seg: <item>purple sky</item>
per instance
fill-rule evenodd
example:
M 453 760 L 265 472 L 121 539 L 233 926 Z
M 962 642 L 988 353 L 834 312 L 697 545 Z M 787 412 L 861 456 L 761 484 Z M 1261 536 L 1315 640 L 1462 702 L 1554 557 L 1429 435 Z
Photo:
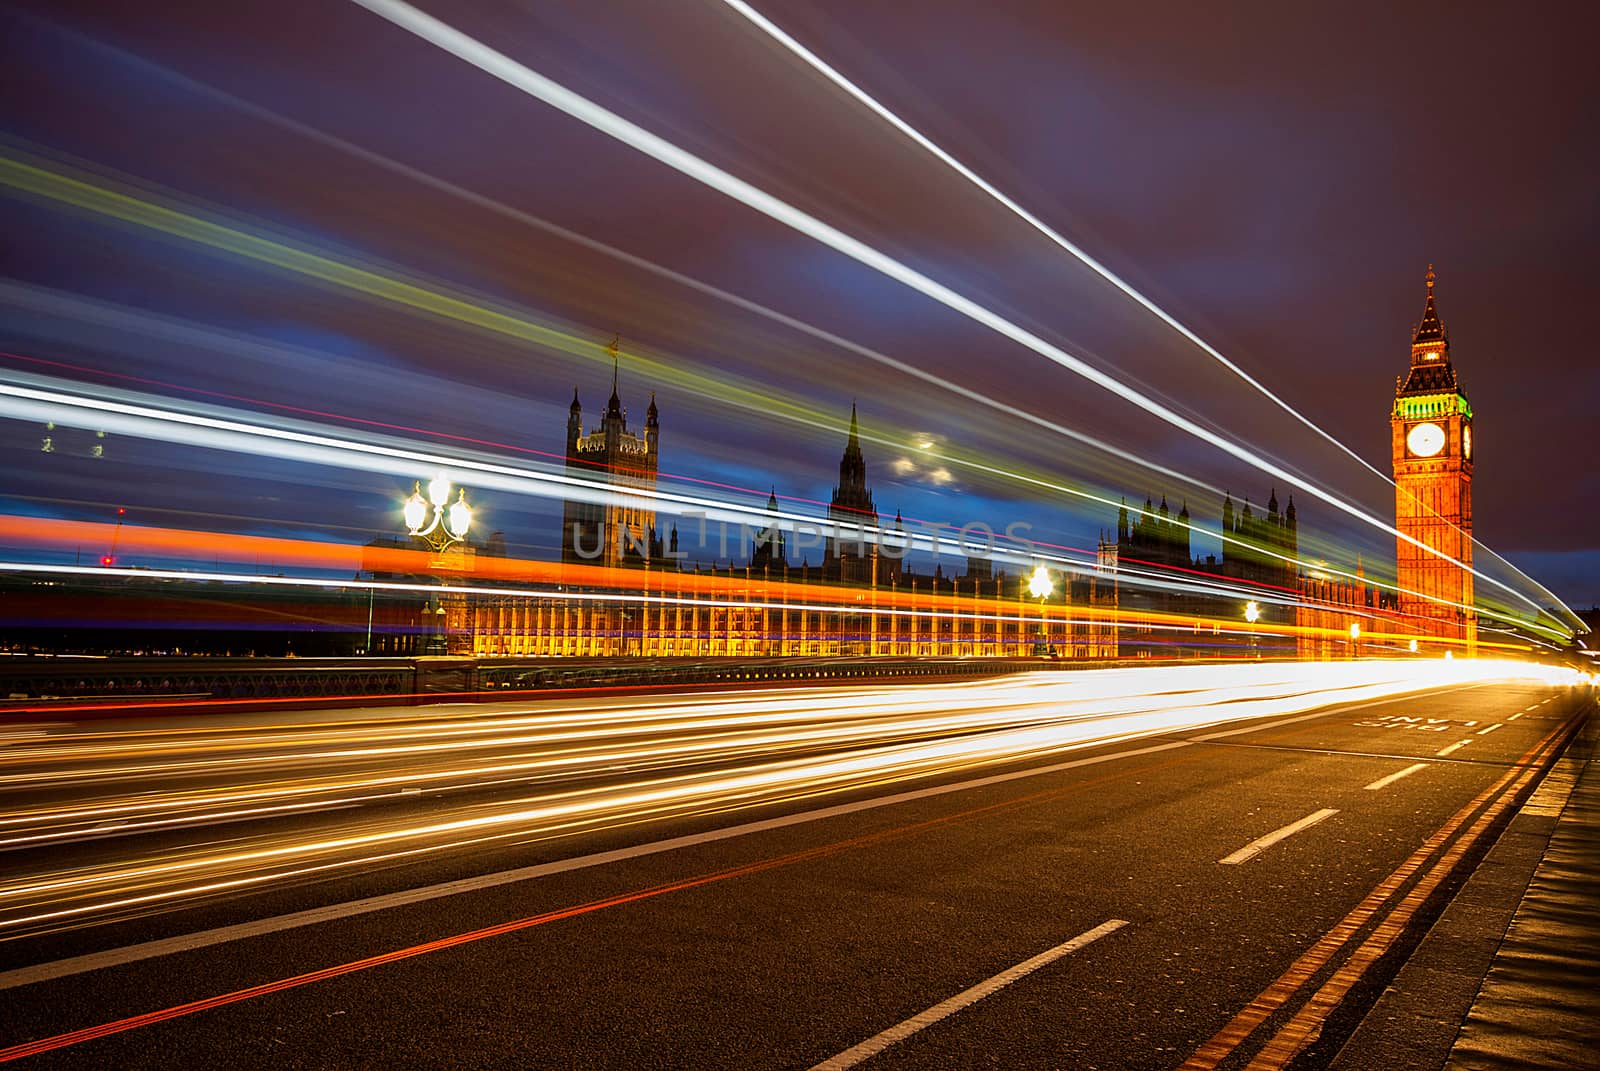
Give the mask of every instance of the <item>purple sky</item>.
M 1588 338 L 1596 246 L 1596 89 L 1579 5 L 1361 5 L 1315 10 L 1278 4 L 854 3 L 768 3 L 762 10 L 1037 214 L 1087 248 L 1381 470 L 1388 467 L 1388 411 L 1432 261 L 1455 362 L 1476 411 L 1475 535 L 1578 608 L 1600 600 L 1600 528 L 1592 417 L 1600 375 Z M 138 6 L 66 3 L 6 15 L 0 115 L 13 147 L 120 176 L 244 223 L 429 278 L 762 382 L 844 414 L 852 397 L 889 427 L 928 427 L 975 450 L 1142 495 L 1169 490 L 1159 479 L 1115 472 L 755 321 L 387 173 L 174 80 L 182 77 L 773 307 L 1009 402 L 1129 445 L 1211 483 L 1265 499 L 1269 479 L 1198 451 L 1171 430 L 1132 421 L 1089 388 L 927 302 L 519 95 L 355 7 L 320 3 Z M 432 5 L 435 13 L 606 106 L 903 258 L 1379 511 L 1390 492 L 1374 477 L 1335 459 L 1031 233 L 971 194 L 712 0 L 640 2 L 602 5 Z M 48 329 L 7 316 L 5 349 L 88 366 L 554 450 L 573 382 L 593 415 L 603 402 L 605 371 L 382 310 L 153 237 L 3 196 L 4 276 L 337 358 L 331 377 Z M 662 391 L 669 469 L 801 497 L 826 497 L 840 445 L 833 430 L 800 431 L 721 412 L 706 397 Z M 352 488 L 314 482 L 287 517 L 269 464 L 219 473 L 193 461 L 163 494 L 236 476 L 252 489 L 221 511 L 333 533 Z M 968 480 L 960 493 L 891 479 L 888 448 L 867 449 L 879 506 L 946 517 L 1038 513 L 1001 486 Z M 116 498 L 87 474 L 22 469 L 19 488 L 37 499 L 45 482 L 80 504 Z M 1112 517 L 1063 507 L 1059 540 L 1079 545 Z M 1385 552 L 1382 538 L 1350 532 L 1348 541 L 1370 559 Z M 647 382 L 624 399 L 641 418 Z

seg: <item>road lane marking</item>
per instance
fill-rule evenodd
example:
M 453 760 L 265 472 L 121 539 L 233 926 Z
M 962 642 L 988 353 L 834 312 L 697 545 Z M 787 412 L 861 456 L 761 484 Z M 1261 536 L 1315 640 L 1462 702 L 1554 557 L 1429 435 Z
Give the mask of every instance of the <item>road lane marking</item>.
M 1381 778 L 1365 786 L 1365 790 L 1378 790 L 1414 773 L 1427 768 L 1428 764 L 1419 762 L 1411 766 Z
M 1186 747 L 1190 742 L 1178 741 L 960 782 L 921 789 L 600 852 L 317 908 L 0 972 L 0 990 L 330 921 L 579 870 L 903 803 L 1065 770 Z
M 1448 746 L 1435 753 L 1439 756 L 1447 756 L 1472 742 L 1470 739 L 1464 739 Z
M 1526 711 L 1511 715 L 1508 719 L 1508 722 L 1518 720 Z
M 1339 813 L 1338 809 L 1321 809 L 1254 841 L 1235 852 L 1219 860 L 1219 864 L 1228 865 L 1241 864 L 1258 855 L 1267 848 L 1292 835 Z
M 1254 999 L 1185 1062 L 1178 1071 L 1212 1071 L 1326 967 L 1340 951 L 1371 923 L 1392 899 L 1485 803 L 1491 804 L 1504 789 L 1518 782 L 1519 775 L 1541 762 L 1547 754 L 1557 754 L 1569 737 L 1568 730 L 1577 724 L 1575 720 L 1557 728 L 1523 754 L 1511 768 L 1454 815 L 1434 833 L 1353 910 L 1303 954 L 1278 979 Z M 1377 932 L 1382 932 L 1390 924 L 1383 922 Z M 1512 787 L 1509 796 L 1514 796 L 1519 789 Z
M 1482 736 L 1492 732 L 1504 726 L 1503 723 L 1496 723 L 1480 730 L 1474 735 Z
M 1172 742 L 926 788 L 678 837 L 340 903 L 0 972 L 0 991 L 17 987 L 351 917 L 608 864 L 795 825 L 1086 766 L 1160 752 L 1297 723 L 1397 701 L 1393 696 L 1350 705 L 1333 705 L 1314 712 Z
M 928 830 L 1062 796 L 1138 772 L 1132 769 L 1093 780 L 885 829 L 647 887 L 637 888 L 599 899 L 461 933 L 213 996 L 1 1048 L 0 1063 L 73 1046 L 97 1039 L 391 964 L 426 954 L 538 927 L 546 924 L 785 867 L 830 858 L 852 850 L 877 846 Z M 1154 766 L 1157 771 L 1187 759 Z
M 1015 981 L 1127 925 L 1127 920 L 1112 919 L 1065 942 L 1008 969 L 814 1066 L 810 1071 L 844 1071 L 861 1063 L 894 1044 L 996 992 Z
M 1524 789 L 1539 784 L 1569 741 L 1576 735 L 1581 719 L 1572 718 L 1541 744 L 1533 762 L 1519 762 L 1506 776 L 1515 778 L 1501 795 L 1494 799 L 1468 830 L 1449 847 L 1403 899 L 1293 1017 L 1261 1049 L 1249 1065 L 1250 1071 L 1281 1071 L 1321 1034 L 1324 1024 L 1371 967 L 1387 953 L 1423 905 L 1481 838 L 1485 837 L 1501 813 L 1514 805 Z

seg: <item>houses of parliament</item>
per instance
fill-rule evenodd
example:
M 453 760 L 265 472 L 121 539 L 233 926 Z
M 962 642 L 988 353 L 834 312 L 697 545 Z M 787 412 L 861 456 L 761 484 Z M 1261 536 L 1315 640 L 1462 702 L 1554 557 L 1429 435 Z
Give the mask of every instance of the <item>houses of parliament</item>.
M 604 493 L 564 504 L 560 542 L 564 583 L 522 596 L 450 596 L 450 651 L 487 657 L 1049 656 L 1085 661 L 1221 656 L 1337 658 L 1446 643 L 1470 650 L 1476 635 L 1471 579 L 1472 412 L 1450 360 L 1448 337 L 1437 313 L 1430 266 L 1424 316 L 1413 335 L 1409 372 L 1398 380 L 1390 416 L 1396 489 L 1397 591 L 1378 591 L 1361 574 L 1324 576 L 1300 564 L 1298 506 L 1271 489 L 1264 505 L 1228 494 L 1216 505 L 1218 529 L 1193 524 L 1188 501 L 1120 507 L 1113 532 L 1102 533 L 1094 562 L 1072 572 L 1053 571 L 1053 583 L 1042 599 L 1025 572 L 1008 573 L 976 555 L 920 574 L 903 562 L 903 521 L 880 525 L 854 405 L 828 510 L 830 529 L 818 563 L 796 562 L 779 520 L 776 490 L 767 500 L 772 521 L 751 540 L 744 565 L 689 565 L 676 526 L 663 533 L 648 503 L 659 469 L 662 417 L 652 395 L 641 432 L 630 430 L 616 375 L 598 422 L 586 429 L 576 390 L 569 409 L 564 447 L 567 471 Z M 1193 531 L 1221 532 L 1222 553 L 1198 558 L 1190 548 Z

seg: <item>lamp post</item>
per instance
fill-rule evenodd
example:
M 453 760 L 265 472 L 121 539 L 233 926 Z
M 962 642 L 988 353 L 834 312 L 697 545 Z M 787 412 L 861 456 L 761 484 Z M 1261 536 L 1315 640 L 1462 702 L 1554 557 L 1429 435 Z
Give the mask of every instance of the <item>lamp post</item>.
M 1040 640 L 1035 649 L 1035 653 L 1048 656 L 1050 652 L 1048 633 L 1045 619 L 1044 602 L 1053 593 L 1053 583 L 1046 565 L 1039 564 L 1031 574 L 1029 582 L 1029 594 L 1039 600 L 1040 624 Z
M 1252 600 L 1246 603 L 1244 610 L 1244 618 L 1248 624 L 1253 625 L 1261 618 L 1261 611 L 1257 602 Z M 1250 638 L 1250 651 L 1252 658 L 1258 658 L 1257 641 L 1257 633 L 1252 629 L 1249 634 Z
M 1358 657 L 1358 643 L 1361 633 L 1359 622 L 1352 622 L 1349 628 L 1350 644 L 1350 657 L 1354 659 Z
M 471 525 L 472 510 L 465 498 L 465 488 L 459 489 L 455 503 L 450 503 L 451 483 L 442 472 L 430 481 L 425 499 L 418 480 L 413 493 L 403 504 L 403 513 L 409 536 L 425 541 L 436 554 L 442 554 L 455 545 L 464 541 Z M 446 610 L 436 592 L 422 609 L 426 620 L 427 636 L 424 652 L 429 655 L 448 655 L 448 644 L 444 627 Z
M 451 483 L 442 472 L 430 480 L 427 498 L 423 497 L 420 481 L 416 482 L 413 494 L 404 503 L 403 512 L 409 534 L 426 542 L 437 552 L 441 553 L 456 543 L 465 541 L 472 519 L 472 509 L 465 499 L 465 488 L 459 489 L 457 501 L 450 504 Z

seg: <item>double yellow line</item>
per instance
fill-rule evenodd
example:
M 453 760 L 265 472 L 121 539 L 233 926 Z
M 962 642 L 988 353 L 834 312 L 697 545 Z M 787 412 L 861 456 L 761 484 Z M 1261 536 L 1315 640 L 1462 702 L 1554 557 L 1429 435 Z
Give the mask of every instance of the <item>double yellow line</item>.
M 1581 709 L 1517 760 L 1505 774 L 1463 807 L 1347 915 L 1185 1062 L 1178 1071 L 1210 1071 L 1235 1052 L 1263 1023 L 1311 983 L 1376 918 L 1377 922 L 1363 941 L 1291 1018 L 1263 1046 L 1247 1066 L 1247 1071 L 1278 1071 L 1318 1038 L 1325 1022 L 1369 969 L 1388 952 L 1426 902 L 1503 815 L 1545 774 L 1584 721 L 1586 712 Z M 1398 902 L 1390 903 L 1432 860 L 1432 865 Z M 1467 831 L 1443 850 L 1464 826 Z

